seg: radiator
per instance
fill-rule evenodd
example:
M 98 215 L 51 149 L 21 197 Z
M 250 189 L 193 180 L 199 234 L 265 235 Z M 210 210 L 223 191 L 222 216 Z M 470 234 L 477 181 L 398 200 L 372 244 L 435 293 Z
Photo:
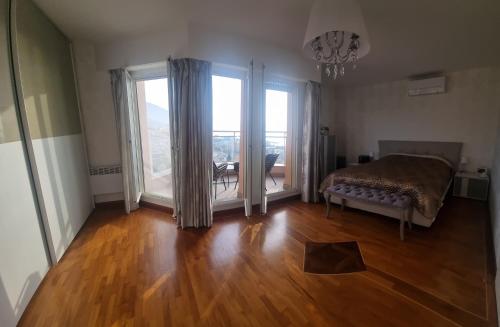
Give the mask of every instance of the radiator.
M 94 195 L 117 193 L 123 192 L 122 176 L 121 169 L 121 165 L 115 165 L 111 166 L 90 167 L 90 177 L 91 187 Z

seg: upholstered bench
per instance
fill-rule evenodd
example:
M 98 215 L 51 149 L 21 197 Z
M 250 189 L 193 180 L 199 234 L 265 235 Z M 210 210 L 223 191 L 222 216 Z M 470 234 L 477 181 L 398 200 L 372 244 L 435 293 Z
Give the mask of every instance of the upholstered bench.
M 404 240 L 404 225 L 406 220 L 411 230 L 411 223 L 412 209 L 410 197 L 404 194 L 387 192 L 383 190 L 346 184 L 337 184 L 330 187 L 325 191 L 325 196 L 327 204 L 327 217 L 329 217 L 331 204 L 330 197 L 333 196 L 339 198 L 341 202 L 341 209 L 343 210 L 345 205 L 345 201 L 348 200 L 362 201 L 379 205 L 386 206 L 400 210 L 400 236 L 401 240 Z

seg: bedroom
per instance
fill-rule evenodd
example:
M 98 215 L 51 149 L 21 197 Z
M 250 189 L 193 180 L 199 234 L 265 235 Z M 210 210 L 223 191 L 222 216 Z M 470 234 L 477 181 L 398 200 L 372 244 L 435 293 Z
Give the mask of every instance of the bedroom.
M 486 326 L 498 324 L 496 295 L 500 290 L 496 269 L 500 256 L 500 44 L 494 40 L 500 27 L 500 6 L 496 0 L 420 2 L 349 0 L 237 1 L 117 0 L 74 2 L 51 0 L 4 0 L 1 13 L 0 181 L 4 186 L 0 194 L 0 326 L 223 325 L 398 325 Z M 327 50 L 339 45 L 340 58 Z M 344 64 L 325 64 L 331 56 Z

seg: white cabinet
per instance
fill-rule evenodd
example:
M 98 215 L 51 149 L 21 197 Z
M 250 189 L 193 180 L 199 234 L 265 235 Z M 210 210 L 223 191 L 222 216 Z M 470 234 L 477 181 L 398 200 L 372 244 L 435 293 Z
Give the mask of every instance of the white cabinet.
M 468 198 L 486 201 L 488 199 L 489 183 L 489 177 L 486 175 L 481 175 L 477 173 L 467 172 L 457 172 L 454 178 L 453 195 L 455 196 Z

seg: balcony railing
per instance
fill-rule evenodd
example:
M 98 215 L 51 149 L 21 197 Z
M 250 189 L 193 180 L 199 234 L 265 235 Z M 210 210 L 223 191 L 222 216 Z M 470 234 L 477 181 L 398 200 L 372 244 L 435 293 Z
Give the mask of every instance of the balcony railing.
M 213 131 L 213 160 L 217 162 L 240 161 L 240 131 Z M 279 155 L 276 164 L 285 164 L 286 154 L 286 147 L 287 131 L 266 131 L 266 154 L 271 153 L 278 153 Z
M 277 159 L 276 164 L 281 165 L 285 165 L 286 155 L 286 147 L 287 131 L 266 131 L 266 141 L 265 139 L 266 147 L 266 154 L 272 153 L 279 154 Z
M 235 162 L 240 160 L 240 131 L 213 131 L 213 160 L 216 162 L 226 162 L 231 161 Z

